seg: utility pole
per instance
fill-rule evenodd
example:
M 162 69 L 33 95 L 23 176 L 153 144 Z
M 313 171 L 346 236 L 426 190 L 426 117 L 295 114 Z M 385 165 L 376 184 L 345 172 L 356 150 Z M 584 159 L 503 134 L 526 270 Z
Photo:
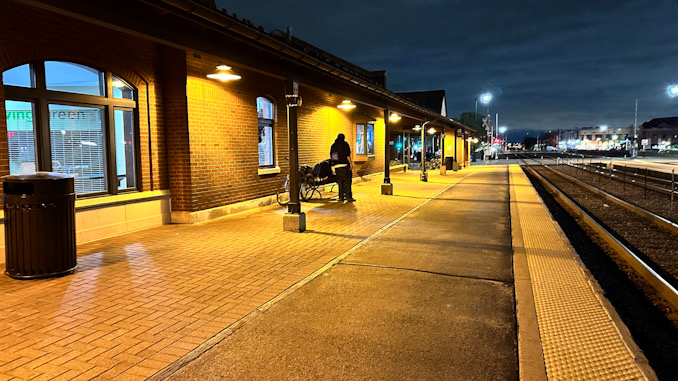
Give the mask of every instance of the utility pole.
M 632 149 L 631 156 L 636 158 L 637 154 L 637 118 L 638 104 L 638 100 L 636 97 L 635 103 L 635 107 L 634 128 L 634 132 Z

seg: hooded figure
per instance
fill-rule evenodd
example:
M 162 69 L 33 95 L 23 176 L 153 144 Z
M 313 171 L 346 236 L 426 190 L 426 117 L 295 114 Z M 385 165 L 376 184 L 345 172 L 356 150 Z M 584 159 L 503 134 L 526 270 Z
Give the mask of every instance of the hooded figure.
M 355 201 L 352 196 L 352 191 L 351 187 L 352 181 L 352 173 L 351 152 L 349 144 L 345 140 L 345 135 L 340 132 L 330 149 L 330 156 L 334 165 L 336 166 L 335 171 L 336 171 L 339 197 L 339 201 L 343 201 L 345 200 L 351 202 Z

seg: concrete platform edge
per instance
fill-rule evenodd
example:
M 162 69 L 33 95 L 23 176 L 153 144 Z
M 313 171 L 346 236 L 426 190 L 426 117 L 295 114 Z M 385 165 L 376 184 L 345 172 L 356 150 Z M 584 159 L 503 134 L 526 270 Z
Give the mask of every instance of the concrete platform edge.
M 513 177 L 514 172 L 509 170 L 511 231 L 513 252 L 514 285 L 516 304 L 517 331 L 519 374 L 519 379 L 526 381 L 539 381 L 548 380 L 543 356 L 532 287 L 520 221 L 520 217 L 517 211 Z
M 636 344 L 630 332 L 621 318 L 616 311 L 614 307 L 605 296 L 603 290 L 585 265 L 560 226 L 553 218 L 550 212 L 540 197 L 538 199 L 545 211 L 554 223 L 554 228 L 569 251 L 575 261 L 579 263 L 579 268 L 584 275 L 595 296 L 617 332 L 624 346 L 635 362 L 635 365 L 646 380 L 659 380 L 641 349 Z M 518 271 L 527 271 L 526 275 L 529 280 L 529 266 L 527 260 L 526 252 L 523 250 L 521 260 L 525 266 Z M 517 171 L 519 176 L 526 176 L 522 171 L 518 165 L 510 165 L 509 168 L 511 179 Z M 535 312 L 534 316 L 536 320 L 536 308 L 534 302 L 532 291 L 532 286 L 530 283 L 529 288 L 529 297 L 531 299 L 531 307 Z M 511 212 L 512 236 L 514 230 L 513 226 L 514 222 L 519 224 L 519 216 L 514 216 L 512 208 Z M 513 209 L 516 200 L 514 193 L 513 182 L 511 180 L 511 206 Z M 521 334 L 520 327 L 520 314 L 517 313 L 519 325 L 519 338 Z M 521 380 L 530 380 L 534 378 L 524 378 L 521 370 Z M 549 379 L 544 368 L 544 379 Z M 520 368 L 524 364 L 522 360 L 519 360 Z M 514 245 L 514 260 L 517 253 Z M 522 233 L 520 233 L 520 244 L 522 244 Z M 517 283 L 518 281 L 518 275 L 514 274 Z M 519 358 L 521 348 L 519 339 Z M 516 293 L 518 293 L 518 284 L 516 285 Z M 540 328 L 536 327 L 537 335 Z M 542 355 L 542 364 L 545 364 Z M 515 246 L 518 241 L 513 241 Z M 520 226 L 516 229 L 520 232 Z

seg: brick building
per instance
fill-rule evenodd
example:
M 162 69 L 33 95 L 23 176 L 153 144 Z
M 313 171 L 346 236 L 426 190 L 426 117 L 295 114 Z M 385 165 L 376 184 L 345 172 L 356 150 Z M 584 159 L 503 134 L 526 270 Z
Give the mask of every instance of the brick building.
M 386 166 L 393 135 L 404 134 L 426 121 L 447 136 L 445 144 L 450 145 L 454 135 L 460 148 L 472 130 L 447 118 L 440 109 L 430 109 L 387 89 L 385 72 L 367 71 L 279 30 L 269 32 L 219 10 L 209 1 L 172 0 L 68 1 L 50 0 L 0 2 L 0 70 L 4 82 L 0 89 L 0 107 L 7 117 L 0 124 L 8 139 L 0 139 L 0 175 L 42 171 L 69 173 L 76 176 L 76 220 L 78 243 L 165 223 L 193 223 L 273 202 L 276 191 L 290 170 L 287 97 L 297 89 L 303 103 L 298 109 L 298 163 L 314 164 L 329 157 L 329 147 L 339 132 L 345 134 L 353 150 L 354 176 L 378 178 Z M 225 82 L 206 77 L 225 64 L 241 79 Z M 458 163 L 468 163 L 468 152 L 458 149 Z M 401 115 L 399 122 L 388 122 L 390 112 Z M 345 100 L 356 106 L 350 109 L 337 108 Z
M 643 148 L 652 149 L 667 150 L 674 148 L 678 145 L 678 117 L 663 117 L 659 118 L 655 118 L 649 121 L 643 123 L 640 127 L 640 133 L 642 141 L 646 143 Z

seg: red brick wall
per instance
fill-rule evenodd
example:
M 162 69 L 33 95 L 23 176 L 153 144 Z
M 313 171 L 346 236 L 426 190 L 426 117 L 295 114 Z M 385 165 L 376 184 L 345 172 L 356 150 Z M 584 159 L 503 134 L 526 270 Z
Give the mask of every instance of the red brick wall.
M 300 163 L 314 164 L 325 159 L 329 159 L 329 149 L 339 133 L 344 133 L 352 151 L 354 162 L 353 172 L 354 176 L 384 171 L 384 133 L 383 110 L 359 104 L 354 110 L 343 110 L 336 107 L 346 98 L 324 90 L 302 85 L 299 92 L 304 102 L 299 113 L 299 149 Z M 356 124 L 375 120 L 375 154 L 368 156 L 355 156 L 355 144 Z
M 222 82 L 206 78 L 222 61 L 205 55 L 195 55 L 190 51 L 186 56 L 188 63 L 187 89 L 192 193 L 190 211 L 207 209 L 274 194 L 288 172 L 287 119 L 285 97 L 285 81 L 261 74 L 236 65 L 233 70 L 243 78 L 237 81 Z M 275 105 L 275 162 L 281 169 L 281 174 L 258 175 L 258 119 L 255 99 L 260 96 L 268 97 Z
M 110 71 L 124 79 L 137 88 L 138 92 L 139 130 L 142 171 L 142 190 L 166 188 L 168 184 L 167 177 L 167 166 L 164 137 L 161 130 L 162 120 L 159 111 L 159 89 L 157 85 L 157 45 L 138 38 L 35 8 L 16 2 L 0 2 L 0 15 L 5 16 L 0 23 L 0 72 L 33 60 L 61 60 L 82 63 L 104 71 Z M 0 119 L 0 175 L 7 174 L 9 170 L 7 150 L 6 125 L 5 117 Z M 147 98 L 147 91 L 150 98 L 150 137 Z M 0 93 L 1 106 L 4 111 L 4 96 Z M 154 173 L 151 180 L 151 168 Z
M 162 105 L 164 120 L 164 128 L 167 144 L 169 175 L 169 186 L 172 198 L 172 210 L 189 210 L 192 203 L 191 196 L 192 189 L 191 158 L 188 125 L 188 110 L 186 92 L 186 60 L 184 51 L 167 47 L 160 48 L 163 64 L 160 70 L 161 74 L 163 91 Z
M 171 189 L 173 211 L 198 211 L 274 194 L 289 171 L 288 155 L 287 112 L 285 99 L 287 79 L 265 75 L 230 62 L 242 80 L 224 83 L 206 78 L 222 60 L 202 54 L 166 47 L 135 37 L 14 2 L 0 2 L 0 15 L 13 15 L 0 21 L 0 71 L 34 60 L 52 59 L 78 62 L 119 75 L 138 89 L 139 131 L 143 190 Z M 299 109 L 299 163 L 312 165 L 329 157 L 329 148 L 338 133 L 344 133 L 351 147 L 355 151 L 355 122 L 384 117 L 381 110 L 365 106 L 346 112 L 335 107 L 345 98 L 330 92 L 307 86 L 302 83 L 299 90 L 304 103 Z M 258 175 L 258 136 L 256 98 L 264 95 L 275 103 L 275 162 L 282 169 L 280 174 Z M 357 162 L 353 172 L 361 174 L 383 170 L 384 144 L 383 125 L 383 121 L 375 123 L 375 155 Z M 0 120 L 0 176 L 9 172 L 5 118 Z M 1 86 L 0 100 L 4 100 Z M 0 112 L 5 107 L 1 101 Z
M 207 209 L 274 194 L 289 170 L 288 155 L 287 112 L 285 98 L 287 81 L 258 73 L 228 62 L 242 79 L 236 81 L 222 82 L 206 78 L 221 61 L 213 57 L 187 52 L 186 57 L 188 65 L 187 91 L 190 152 L 190 205 L 181 204 L 183 209 L 177 209 L 173 203 L 173 209 L 192 211 Z M 335 107 L 345 98 L 331 93 L 301 84 L 300 92 L 303 102 L 298 114 L 299 163 L 313 165 L 329 157 L 329 149 L 338 133 L 344 133 L 354 150 L 356 111 L 343 111 Z M 276 111 L 275 132 L 276 136 L 275 159 L 282 173 L 273 175 L 258 175 L 258 135 L 256 101 L 258 96 L 265 96 L 274 102 Z M 382 171 L 384 151 L 383 119 L 375 124 L 375 155 L 358 163 L 353 171 L 363 173 Z M 364 109 L 356 113 L 362 116 L 366 112 L 373 114 L 381 110 Z M 170 147 L 170 158 L 175 154 Z

